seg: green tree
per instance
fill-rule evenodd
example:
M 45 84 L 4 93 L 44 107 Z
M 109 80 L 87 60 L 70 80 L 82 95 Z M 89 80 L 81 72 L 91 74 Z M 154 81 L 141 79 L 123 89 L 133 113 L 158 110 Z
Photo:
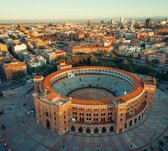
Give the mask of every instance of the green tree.
M 13 76 L 13 80 L 17 80 L 25 77 L 26 75 L 25 71 L 17 71 L 19 72 L 15 72 Z
M 157 59 L 154 59 L 153 58 L 152 63 L 157 65 L 161 62 Z
M 151 69 L 147 66 L 139 66 L 136 71 L 137 73 L 142 74 L 148 75 L 151 71 Z

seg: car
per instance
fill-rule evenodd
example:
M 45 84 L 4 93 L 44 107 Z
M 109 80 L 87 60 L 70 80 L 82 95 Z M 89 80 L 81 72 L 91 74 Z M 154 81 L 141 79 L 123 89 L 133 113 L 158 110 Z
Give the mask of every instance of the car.
M 29 112 L 34 113 L 34 111 L 32 110 Z
M 29 111 L 32 113 L 36 112 L 35 111 L 35 109 L 33 108 Z

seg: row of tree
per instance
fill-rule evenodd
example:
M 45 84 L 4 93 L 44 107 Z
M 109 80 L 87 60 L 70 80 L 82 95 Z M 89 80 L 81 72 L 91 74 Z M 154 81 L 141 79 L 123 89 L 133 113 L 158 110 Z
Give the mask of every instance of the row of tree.
M 76 54 L 75 56 L 69 57 L 70 56 L 65 57 L 61 57 L 56 60 L 56 63 L 67 62 L 65 63 L 72 64 L 72 66 L 86 66 L 84 65 L 89 66 L 93 64 L 93 63 L 97 61 L 97 58 L 93 55 L 85 54 L 81 55 L 83 54 Z
M 19 71 L 15 73 L 14 72 L 13 79 L 14 80 L 18 80 L 22 78 L 25 78 L 26 76 L 26 75 L 25 71 Z
M 164 80 L 168 81 L 168 72 L 153 69 L 148 66 L 135 64 L 133 62 L 131 59 L 125 59 L 117 58 L 114 60 L 104 60 L 100 59 L 93 65 L 98 65 L 112 67 L 128 71 L 134 73 L 145 75 L 147 75 L 153 77 L 154 77 L 160 80 Z
M 158 78 L 160 80 L 168 80 L 168 72 L 161 71 L 159 70 L 155 70 L 149 67 L 150 66 L 145 66 L 134 64 L 134 63 L 131 58 L 130 60 L 129 58 L 127 59 L 117 58 L 116 56 L 111 60 L 101 59 L 97 59 L 96 55 L 88 54 L 79 53 L 73 56 L 60 57 L 56 59 L 53 65 L 45 65 L 41 67 L 33 68 L 32 71 L 37 74 L 45 76 L 57 70 L 56 65 L 57 64 L 62 62 L 66 62 L 68 64 L 72 64 L 73 67 L 78 66 L 89 66 L 93 65 L 98 66 L 105 66 L 112 67 L 128 71 L 134 73 L 146 75 Z M 156 60 L 152 63 L 158 64 L 160 63 Z
M 49 74 L 57 70 L 56 65 L 57 64 L 53 65 L 45 64 L 47 65 L 40 66 L 35 68 L 31 68 L 31 70 L 34 74 L 39 75 L 47 76 Z

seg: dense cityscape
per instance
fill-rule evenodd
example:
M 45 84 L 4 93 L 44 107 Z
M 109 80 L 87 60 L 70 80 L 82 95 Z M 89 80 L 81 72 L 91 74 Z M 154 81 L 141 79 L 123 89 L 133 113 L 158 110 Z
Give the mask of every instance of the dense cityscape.
M 101 21 L 100 23 L 93 23 L 89 19 L 87 23 L 69 23 L 47 24 L 19 24 L 1 25 L 0 45 L 1 57 L 1 71 L 4 71 L 1 75 L 1 81 L 11 81 L 28 76 L 26 75 L 41 74 L 46 75 L 56 70 L 59 63 L 64 62 L 73 66 L 88 65 L 102 65 L 115 67 L 142 74 L 148 74 L 151 76 L 166 80 L 167 78 L 167 57 L 168 49 L 167 45 L 168 39 L 167 34 L 168 20 L 165 20 L 154 23 L 153 24 L 152 19 L 148 19 L 143 22 L 136 22 L 131 19 L 127 23 L 122 16 L 119 23 L 112 20 L 108 22 Z M 142 66 L 135 71 L 131 67 L 135 65 Z M 145 70 L 139 70 L 143 68 Z
M 158 9 L 164 14 L 153 17 L 145 17 L 152 16 L 152 8 L 149 12 L 150 15 L 146 15 L 149 3 L 147 2 L 140 14 L 144 17 L 137 16 L 140 8 L 136 7 L 131 10 L 132 2 L 124 17 L 107 16 L 105 15 L 99 19 L 93 15 L 99 12 L 103 14 L 106 11 L 97 9 L 104 3 L 93 4 L 95 12 L 89 13 L 90 6 L 84 3 L 76 2 L 75 6 L 79 6 L 82 11 L 82 5 L 86 9 L 85 13 L 74 7 L 80 13 L 69 12 L 69 19 L 66 19 L 67 14 L 66 7 L 69 11 L 69 7 L 65 6 L 64 12 L 60 18 L 59 14 L 55 14 L 58 19 L 52 18 L 44 19 L 42 17 L 37 20 L 30 16 L 33 14 L 35 3 L 32 7 L 32 13 L 29 9 L 30 15 L 27 20 L 21 15 L 26 16 L 27 8 L 24 13 L 16 14 L 25 8 L 18 7 L 24 5 L 17 0 L 18 10 L 12 11 L 8 17 L 0 17 L 0 151 L 90 151 L 168 151 L 168 38 L 168 18 L 165 10 Z M 43 2 L 39 5 L 43 8 L 47 4 L 50 9 L 55 2 L 50 4 Z M 9 16 L 19 15 L 18 18 L 11 19 Z M 119 8 L 120 3 L 116 1 L 116 8 Z M 116 10 L 120 16 L 121 12 L 113 7 L 115 13 Z M 50 15 L 47 13 L 53 11 L 47 10 L 44 16 Z M 35 15 L 36 19 L 38 14 L 35 7 Z M 91 19 L 82 19 L 82 17 L 87 18 L 89 14 Z M 64 3 L 59 2 L 60 6 L 59 10 Z M 137 14 L 129 17 L 133 12 Z M 153 16 L 157 15 L 157 10 Z M 138 8 L 137 13 L 134 9 Z M 67 3 L 71 6 L 71 2 Z M 159 3 L 157 2 L 153 7 Z

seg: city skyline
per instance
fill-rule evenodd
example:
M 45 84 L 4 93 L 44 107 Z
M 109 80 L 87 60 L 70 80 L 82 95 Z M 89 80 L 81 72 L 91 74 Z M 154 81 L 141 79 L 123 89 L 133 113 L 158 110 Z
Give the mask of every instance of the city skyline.
M 124 1 L 120 0 L 116 1 L 117 0 L 109 0 L 99 1 L 93 0 L 91 1 L 87 0 L 83 1 L 73 0 L 69 1 L 67 0 L 61 1 L 47 0 L 49 1 L 39 0 L 35 0 L 37 1 L 30 0 L 23 3 L 23 1 L 19 0 L 9 1 L 11 0 L 6 0 L 1 2 L 1 8 L 0 13 L 4 15 L 2 16 L 1 14 L 0 20 L 52 20 L 56 19 L 57 20 L 63 20 L 90 19 L 104 18 L 117 17 L 149 17 L 160 16 L 158 17 L 166 16 L 167 13 L 168 15 L 168 11 L 166 8 L 167 4 L 168 6 L 168 1 L 164 0 L 161 2 L 157 0 L 158 1 L 147 0 L 149 1 L 142 0 L 137 3 L 137 1 L 133 0 Z

